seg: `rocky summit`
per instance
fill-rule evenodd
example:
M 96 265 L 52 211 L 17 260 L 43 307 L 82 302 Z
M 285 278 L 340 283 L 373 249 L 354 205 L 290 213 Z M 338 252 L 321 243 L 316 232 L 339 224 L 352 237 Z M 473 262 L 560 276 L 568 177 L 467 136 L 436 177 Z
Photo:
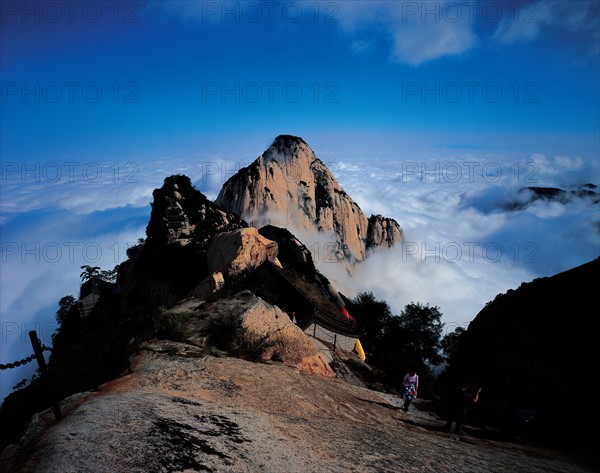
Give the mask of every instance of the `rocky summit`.
M 352 264 L 364 260 L 371 249 L 391 247 L 401 243 L 403 231 L 395 220 L 378 215 L 366 216 L 356 202 L 344 191 L 331 172 L 302 138 L 288 135 L 279 135 L 264 153 L 248 166 L 241 169 L 225 183 L 215 202 L 255 226 L 271 224 L 290 229 L 294 232 L 319 231 L 333 238 L 329 257 Z

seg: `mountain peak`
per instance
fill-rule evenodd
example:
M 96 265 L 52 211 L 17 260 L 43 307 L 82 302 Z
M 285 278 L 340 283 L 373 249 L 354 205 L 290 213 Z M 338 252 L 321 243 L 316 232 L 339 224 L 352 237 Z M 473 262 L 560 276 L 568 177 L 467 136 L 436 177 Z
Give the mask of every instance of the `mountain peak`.
M 298 145 L 303 144 L 307 146 L 307 143 L 300 137 L 286 134 L 282 134 L 277 136 L 273 142 L 272 146 L 285 146 Z
M 262 157 L 267 161 L 273 161 L 277 163 L 302 159 L 307 160 L 309 165 L 316 157 L 311 148 L 302 138 L 290 135 L 278 135 L 268 149 L 263 153 Z
M 324 261 L 346 262 L 352 264 L 365 259 L 369 250 L 379 247 L 392 247 L 402 240 L 402 229 L 392 218 L 374 217 L 369 219 L 338 183 L 333 174 L 316 156 L 312 149 L 302 138 L 290 135 L 279 135 L 265 152 L 247 167 L 242 169 L 225 183 L 215 202 L 227 210 L 250 222 L 255 226 L 270 224 L 292 229 L 294 233 L 310 231 L 322 232 L 333 237 L 321 250 Z

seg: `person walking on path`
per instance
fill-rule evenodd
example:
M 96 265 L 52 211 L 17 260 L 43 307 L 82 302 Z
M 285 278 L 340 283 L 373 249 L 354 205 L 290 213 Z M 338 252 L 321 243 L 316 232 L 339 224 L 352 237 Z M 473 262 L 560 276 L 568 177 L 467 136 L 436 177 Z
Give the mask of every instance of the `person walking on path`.
M 415 370 L 409 372 L 405 375 L 402 383 L 403 389 L 403 393 L 402 397 L 404 400 L 404 404 L 402 408 L 407 413 L 413 400 L 417 395 L 419 384 L 419 378 Z
M 476 390 L 472 390 L 470 384 L 466 383 L 462 383 L 460 388 L 455 391 L 451 396 L 449 401 L 448 410 L 447 422 L 444 428 L 446 432 L 451 432 L 452 423 L 455 423 L 454 434 L 460 436 L 462 432 L 463 423 L 468 409 L 478 402 L 481 389 L 479 386 Z

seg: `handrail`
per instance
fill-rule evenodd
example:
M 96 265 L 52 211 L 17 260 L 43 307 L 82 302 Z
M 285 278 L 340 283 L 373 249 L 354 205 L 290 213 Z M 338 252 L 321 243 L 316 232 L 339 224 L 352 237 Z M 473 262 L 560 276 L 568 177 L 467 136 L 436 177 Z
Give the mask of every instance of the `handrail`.
M 354 322 L 344 318 L 326 312 L 316 307 L 315 303 L 307 298 L 286 276 L 273 262 L 269 261 L 270 265 L 277 273 L 299 296 L 303 298 L 312 309 L 311 320 L 316 320 L 324 327 L 333 332 L 346 336 L 355 337 L 359 335 L 359 333 Z

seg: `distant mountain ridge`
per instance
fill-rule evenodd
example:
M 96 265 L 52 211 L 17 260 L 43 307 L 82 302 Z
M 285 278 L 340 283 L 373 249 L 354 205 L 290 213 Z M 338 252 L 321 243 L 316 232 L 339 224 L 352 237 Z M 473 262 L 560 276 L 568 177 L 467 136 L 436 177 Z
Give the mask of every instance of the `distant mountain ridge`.
M 302 138 L 289 135 L 279 135 L 266 151 L 247 167 L 241 169 L 224 184 L 215 202 L 224 208 L 258 227 L 269 223 L 295 231 L 302 230 L 317 231 L 333 235 L 335 246 L 330 255 L 338 261 L 353 263 L 363 261 L 371 249 L 393 247 L 402 241 L 403 231 L 394 219 L 376 215 L 367 216 L 338 183 L 333 175 Z
M 521 210 L 526 208 L 530 205 L 539 200 L 550 202 L 556 202 L 565 205 L 571 204 L 578 199 L 588 199 L 591 204 L 596 205 L 600 202 L 600 195 L 597 191 L 597 186 L 589 183 L 572 188 L 564 189 L 553 187 L 549 187 L 531 186 L 520 189 L 515 199 L 506 203 L 503 207 L 507 210 Z

